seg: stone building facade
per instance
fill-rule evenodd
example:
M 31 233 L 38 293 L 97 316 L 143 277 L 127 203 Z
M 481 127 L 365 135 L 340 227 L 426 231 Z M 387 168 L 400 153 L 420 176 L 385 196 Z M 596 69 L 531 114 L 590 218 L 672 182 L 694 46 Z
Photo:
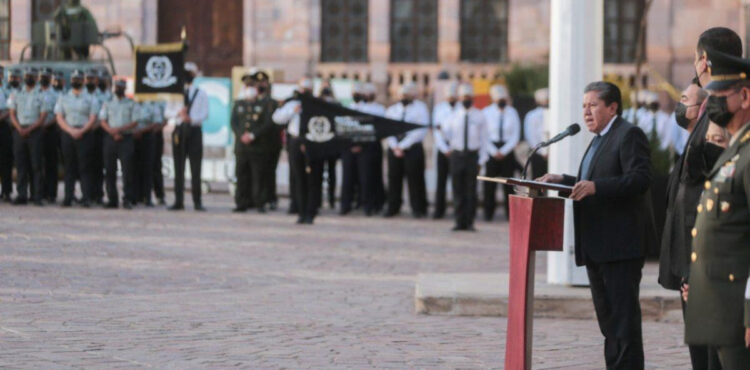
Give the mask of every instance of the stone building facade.
M 184 25 L 192 45 L 189 58 L 205 61 L 207 75 L 229 76 L 229 64 L 253 65 L 282 71 L 284 80 L 293 81 L 304 75 L 327 77 L 346 77 L 372 81 L 391 93 L 404 81 L 412 80 L 429 89 L 441 73 L 462 78 L 493 78 L 499 70 L 515 63 L 545 64 L 549 54 L 550 24 L 550 0 L 339 0 L 344 3 L 361 2 L 366 8 L 365 20 L 355 21 L 366 30 L 366 57 L 353 61 L 331 61 L 321 54 L 325 41 L 323 20 L 337 0 L 82 0 L 97 19 L 100 29 L 121 30 L 131 35 L 135 43 L 152 43 L 175 40 L 177 29 Z M 750 11 L 750 0 L 653 0 L 646 22 L 646 69 L 655 72 L 649 75 L 649 83 L 659 82 L 659 76 L 678 87 L 687 82 L 692 75 L 693 52 L 698 35 L 706 28 L 721 25 L 737 30 L 745 39 L 749 28 L 746 18 Z M 481 2 L 497 3 L 503 7 L 501 25 L 502 55 L 493 61 L 468 61 L 462 55 L 462 26 L 468 23 L 462 17 L 464 10 Z M 423 29 L 434 33 L 434 57 L 416 61 L 401 61 L 392 54 L 394 16 L 408 6 L 436 12 L 434 24 Z M 58 4 L 60 0 L 15 0 L 8 3 L 9 42 L 5 44 L 12 62 L 17 61 L 23 48 L 30 40 L 32 23 Z M 626 19 L 629 11 L 616 3 L 644 3 L 648 0 L 604 0 L 606 9 L 614 9 L 615 22 L 605 14 L 605 30 L 609 35 L 633 33 L 633 24 Z M 128 42 L 121 38 L 109 40 L 104 44 L 112 51 L 118 74 L 130 74 L 134 66 Z M 632 60 L 605 63 L 604 71 L 629 78 L 636 71 Z M 411 35 L 423 30 L 417 23 Z

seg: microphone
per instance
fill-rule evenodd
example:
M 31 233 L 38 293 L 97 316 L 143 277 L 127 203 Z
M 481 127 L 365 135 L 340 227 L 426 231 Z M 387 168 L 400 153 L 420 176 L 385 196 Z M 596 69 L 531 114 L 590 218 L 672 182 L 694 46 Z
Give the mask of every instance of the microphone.
M 566 130 L 560 133 L 549 140 L 540 144 L 539 148 L 548 146 L 561 140 L 569 136 L 573 136 L 577 134 L 580 130 L 580 124 L 574 123 L 566 128 Z
M 563 139 L 569 136 L 573 136 L 577 134 L 580 130 L 580 124 L 574 123 L 569 126 L 562 132 L 547 141 L 542 142 L 535 146 L 529 155 L 523 169 L 522 175 L 522 179 L 526 179 L 526 176 L 529 164 L 532 157 L 539 149 L 546 147 Z

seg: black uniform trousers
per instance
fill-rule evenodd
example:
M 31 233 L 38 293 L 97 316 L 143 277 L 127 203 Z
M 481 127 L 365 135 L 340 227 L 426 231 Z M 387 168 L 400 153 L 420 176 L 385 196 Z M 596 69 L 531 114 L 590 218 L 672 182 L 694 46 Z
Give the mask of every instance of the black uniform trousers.
M 518 165 L 512 152 L 500 160 L 490 157 L 485 166 L 486 177 L 512 177 Z M 483 184 L 483 200 L 484 216 L 486 220 L 491 220 L 494 216 L 496 205 L 496 193 L 497 183 L 486 180 Z M 509 213 L 509 195 L 514 193 L 513 186 L 503 185 L 505 214 L 507 219 Z M 500 143 L 495 146 L 503 145 Z
M 13 130 L 8 119 L 7 118 L 3 120 L 0 120 L 0 182 L 2 189 L 1 194 L 4 196 L 10 196 L 12 193 L 12 170 L 14 161 L 13 156 Z
M 152 161 L 153 165 L 152 173 L 153 183 L 153 190 L 157 199 L 164 200 L 165 196 L 164 189 L 164 181 L 162 169 L 162 158 L 164 150 L 164 137 L 163 130 L 159 130 L 152 133 L 153 137 L 153 144 L 154 148 L 153 153 L 154 156 Z
M 473 226 L 476 212 L 477 202 L 477 177 L 479 168 L 477 151 L 453 151 L 450 156 L 450 164 L 451 180 L 453 188 L 453 196 L 455 208 L 455 212 L 456 226 L 460 228 L 469 228 Z
M 60 128 L 54 123 L 43 128 L 43 161 L 44 165 L 43 169 L 44 173 L 43 178 L 44 183 L 43 188 L 43 197 L 53 202 L 57 198 L 58 186 L 58 170 L 59 162 L 60 140 Z
M 271 200 L 271 184 L 268 180 L 269 169 L 274 165 L 269 159 L 272 153 L 260 151 L 245 151 L 236 153 L 236 165 L 237 187 L 235 193 L 235 203 L 238 208 L 250 208 L 254 206 L 261 207 Z
M 173 150 L 175 171 L 175 205 L 180 206 L 184 206 L 184 199 L 185 163 L 189 159 L 191 172 L 191 190 L 194 206 L 202 206 L 201 199 L 201 169 L 203 152 L 202 135 L 202 130 L 200 126 L 194 126 L 183 124 L 176 128 L 172 135 Z
M 403 178 L 406 177 L 408 188 L 410 206 L 413 214 L 417 216 L 425 215 L 427 210 L 426 192 L 426 188 L 424 176 L 425 164 L 425 160 L 423 147 L 420 142 L 403 151 L 405 155 L 401 158 L 396 157 L 391 149 L 388 150 L 388 213 L 399 213 L 402 203 Z
M 108 136 L 102 127 L 98 126 L 92 130 L 94 136 L 93 159 L 92 167 L 93 169 L 93 184 L 94 184 L 92 192 L 93 200 L 100 201 L 104 195 L 104 171 L 105 171 L 103 150 L 105 136 Z
M 362 203 L 355 199 L 355 197 L 361 197 L 362 193 L 362 184 L 360 183 L 359 166 L 361 151 L 356 153 L 351 151 L 351 148 L 345 148 L 341 155 L 342 167 L 342 180 L 340 206 L 342 212 L 349 212 L 353 207 L 353 203 Z
M 290 165 L 296 178 L 295 183 L 295 191 L 297 199 L 298 212 L 300 220 L 305 220 L 312 221 L 317 214 L 318 207 L 316 203 L 316 195 L 319 197 L 321 193 L 322 184 L 321 180 L 322 176 L 322 160 L 318 159 L 311 160 L 301 149 L 304 141 L 298 138 L 294 138 L 290 141 L 289 150 L 289 155 Z
M 139 139 L 134 139 L 134 145 L 135 149 L 133 170 L 134 174 L 134 185 L 133 194 L 136 202 L 142 202 L 145 204 L 152 204 L 151 195 L 154 182 L 154 164 L 156 147 L 154 142 L 155 138 L 153 132 L 144 132 Z
M 94 184 L 93 179 L 93 164 L 94 142 L 94 136 L 92 132 L 88 130 L 80 139 L 76 140 L 66 132 L 61 133 L 61 143 L 64 165 L 64 200 L 68 202 L 72 201 L 74 197 L 75 183 L 77 178 L 80 179 L 80 185 L 84 201 L 91 201 Z
M 281 152 L 281 147 L 274 147 L 272 151 L 267 154 L 270 158 L 269 165 L 265 166 L 265 171 L 263 177 L 267 182 L 266 186 L 268 193 L 268 202 L 278 203 L 277 185 L 277 181 L 276 172 L 280 158 Z
M 339 156 L 327 158 L 321 162 L 321 165 L 325 165 L 326 174 L 327 194 L 329 204 L 331 208 L 335 208 L 335 197 L 337 181 L 336 166 Z M 317 199 L 318 208 L 322 207 L 322 192 L 318 200 Z M 322 184 L 322 177 L 323 173 L 321 170 L 321 186 Z M 322 185 L 320 190 L 322 191 Z
M 120 141 L 115 141 L 111 135 L 107 134 L 104 139 L 103 154 L 103 161 L 105 165 L 106 173 L 106 188 L 109 204 L 118 204 L 117 175 L 117 163 L 118 158 L 121 163 L 123 183 L 124 199 L 131 203 L 135 203 L 134 186 L 135 185 L 133 168 L 135 152 L 135 146 L 133 136 L 129 134 L 124 135 Z
M 447 156 L 438 150 L 436 163 L 437 171 L 437 179 L 435 198 L 435 204 L 434 215 L 436 218 L 440 218 L 444 216 L 446 207 L 446 190 L 449 174 L 452 176 L 449 163 L 451 162 Z
M 19 198 L 25 200 L 29 199 L 29 186 L 31 185 L 31 197 L 34 201 L 41 201 L 42 197 L 43 163 L 43 151 L 42 147 L 43 141 L 43 134 L 41 128 L 37 128 L 26 137 L 22 137 L 15 129 L 13 132 L 13 149 L 15 164 L 17 171 L 17 184 L 16 188 Z M 34 184 L 30 184 L 33 180 Z
M 644 358 L 641 323 L 641 312 L 639 300 L 639 288 L 644 262 L 643 258 L 602 263 L 587 262 L 586 267 L 595 310 L 600 330 L 605 338 L 604 352 L 607 369 L 644 369 Z
M 292 163 L 291 153 L 295 150 L 291 148 L 294 141 L 294 137 L 286 132 L 286 145 L 288 166 L 289 180 L 289 192 L 290 202 L 289 213 L 298 213 L 297 186 L 297 180 L 295 172 Z

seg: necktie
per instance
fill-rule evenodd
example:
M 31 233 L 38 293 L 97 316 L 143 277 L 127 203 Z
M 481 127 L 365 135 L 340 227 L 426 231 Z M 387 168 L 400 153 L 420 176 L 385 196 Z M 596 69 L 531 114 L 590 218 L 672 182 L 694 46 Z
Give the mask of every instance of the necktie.
M 601 136 L 597 135 L 593 140 L 590 147 L 583 160 L 581 166 L 581 180 L 589 180 L 590 176 L 589 177 L 589 172 L 590 166 L 594 156 L 596 153 L 601 142 Z
M 403 105 L 403 110 L 402 114 L 401 121 L 405 122 L 406 110 L 407 106 L 405 105 Z M 406 134 L 407 133 L 401 133 L 400 135 L 399 133 L 396 137 L 399 142 L 403 140 L 405 138 Z
M 189 103 L 189 89 L 185 89 L 184 92 L 184 106 L 187 107 L 188 107 Z
M 463 148 L 464 152 L 469 150 L 468 146 L 468 142 L 469 130 L 468 131 L 469 125 L 468 119 L 469 117 L 469 112 L 467 111 L 465 115 L 464 123 L 463 142 Z
M 499 116 L 499 125 L 498 123 L 499 129 L 499 142 L 503 143 L 504 141 L 504 111 L 500 109 Z

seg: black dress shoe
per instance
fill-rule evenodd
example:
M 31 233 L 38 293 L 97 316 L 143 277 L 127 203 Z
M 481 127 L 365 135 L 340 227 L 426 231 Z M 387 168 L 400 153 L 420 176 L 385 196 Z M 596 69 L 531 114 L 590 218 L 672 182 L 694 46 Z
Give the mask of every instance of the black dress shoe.
M 232 209 L 232 212 L 237 213 L 241 213 L 247 211 L 247 208 L 245 207 L 234 207 L 236 208 Z
M 128 201 L 124 201 L 123 204 L 123 208 L 129 210 L 133 208 L 133 207 L 132 203 Z
M 91 204 L 89 200 L 84 199 L 84 200 L 81 201 L 81 206 L 84 208 L 90 208 L 91 206 Z
M 339 215 L 343 215 L 342 216 L 349 214 L 351 211 L 351 209 L 345 208 L 347 209 L 342 209 L 339 211 Z
M 394 211 L 388 210 L 383 215 L 383 217 L 388 218 L 394 217 L 395 216 L 399 213 L 398 211 Z
M 166 203 L 166 202 L 164 198 L 159 198 L 158 201 L 158 205 L 162 206 L 167 204 Z
M 443 218 L 444 216 L 444 214 L 442 213 L 434 213 L 432 217 L 433 220 L 438 220 Z
M 257 212 L 261 214 L 265 214 L 267 212 L 265 206 L 261 206 L 257 208 Z
M 36 199 L 38 200 L 34 200 L 34 202 L 33 202 L 35 206 L 39 206 L 39 207 L 43 206 L 43 203 L 41 199 Z
M 269 209 L 273 211 L 275 211 L 278 207 L 278 203 L 275 201 L 273 201 L 269 203 Z
M 148 208 L 152 208 L 154 207 L 154 203 L 149 200 L 144 203 L 144 206 Z
M 452 229 L 452 231 L 462 231 L 466 230 L 466 227 L 459 225 L 455 225 Z
M 61 207 L 66 208 L 71 207 L 72 205 L 72 200 L 70 199 L 66 199 L 62 201 Z
M 298 224 L 304 224 L 305 222 L 305 218 L 301 216 L 299 217 L 298 218 L 296 222 Z
M 167 208 L 169 209 L 167 210 L 174 211 L 184 210 L 184 205 L 179 204 L 175 204 Z
M 12 201 L 13 206 L 14 205 L 24 205 L 28 203 L 28 201 L 26 198 L 18 197 Z
M 422 212 L 414 212 L 413 215 L 414 218 L 417 219 L 421 219 L 427 216 L 426 215 L 426 214 Z
M 308 217 L 306 218 L 305 218 L 303 223 L 306 224 L 312 225 L 314 222 L 314 217 Z
M 200 204 L 198 204 L 194 206 L 194 210 L 200 212 L 204 212 L 207 210 Z
M 109 202 L 103 206 L 105 207 L 103 208 L 108 209 L 117 209 L 119 207 L 118 204 L 119 203 Z

